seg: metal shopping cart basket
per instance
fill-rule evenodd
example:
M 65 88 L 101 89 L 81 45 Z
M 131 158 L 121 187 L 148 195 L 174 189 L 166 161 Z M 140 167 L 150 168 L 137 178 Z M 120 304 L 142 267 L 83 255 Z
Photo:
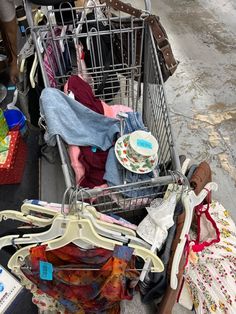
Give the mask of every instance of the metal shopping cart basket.
M 62 164 L 63 171 L 67 188 L 76 190 L 77 199 L 93 202 L 94 206 L 105 212 L 109 211 L 116 212 L 129 212 L 145 207 L 154 197 L 162 196 L 167 185 L 179 180 L 179 160 L 174 143 L 168 112 L 164 87 L 157 53 L 151 28 L 145 24 L 144 19 L 149 14 L 150 8 L 149 0 L 145 0 L 145 7 L 140 18 L 111 9 L 106 3 L 101 4 L 98 0 L 86 1 L 83 7 L 75 7 L 73 1 L 64 2 L 59 5 L 57 0 L 51 1 L 54 6 L 40 7 L 47 18 L 47 23 L 42 25 L 36 25 L 32 11 L 31 2 L 26 0 L 25 5 L 27 18 L 36 50 L 45 86 L 51 86 L 61 89 L 71 74 L 78 74 L 89 77 L 90 82 L 96 96 L 109 103 L 124 104 L 141 113 L 143 120 L 149 131 L 157 138 L 159 146 L 158 154 L 159 160 L 158 176 L 148 180 L 111 187 L 94 189 L 81 189 L 75 186 L 75 177 L 67 153 L 66 145 L 61 138 L 57 135 L 57 144 Z M 78 51 L 74 48 L 81 44 L 87 45 L 90 61 L 85 69 L 83 64 L 78 59 Z M 114 58 L 118 48 L 121 53 L 119 62 Z M 121 47 L 117 47 L 114 40 L 118 36 Z M 107 49 L 104 54 L 103 39 L 106 38 Z M 38 4 L 43 4 L 47 1 L 39 0 L 33 0 Z M 140 54 L 137 59 L 137 49 L 140 49 Z M 141 50 L 137 43 L 137 38 L 141 44 Z M 125 45 L 127 49 L 125 53 L 122 49 Z M 109 64 L 106 58 L 110 55 Z M 145 191 L 145 193 L 138 193 L 138 191 Z

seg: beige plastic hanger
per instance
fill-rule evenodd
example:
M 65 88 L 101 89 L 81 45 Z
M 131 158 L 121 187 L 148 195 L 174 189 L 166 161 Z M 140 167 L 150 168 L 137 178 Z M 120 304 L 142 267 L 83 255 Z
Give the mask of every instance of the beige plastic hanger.
M 66 226 L 65 221 L 66 221 L 70 218 L 66 217 L 66 218 L 61 215 L 60 216 L 58 215 L 53 221 L 51 228 L 48 230 L 43 232 L 30 234 L 24 234 L 24 235 L 20 237 L 19 234 L 15 234 L 2 237 L 0 237 L 0 250 L 4 247 L 6 246 L 16 244 L 14 245 L 31 244 L 29 243 L 36 244 L 40 244 L 40 243 L 48 241 L 64 234 Z M 91 248 L 91 245 L 90 247 L 81 240 L 75 243 L 81 246 L 79 247 L 86 249 Z
M 136 236 L 136 232 L 133 230 L 123 226 L 115 224 L 104 222 L 100 220 L 101 214 L 101 213 L 96 210 L 95 207 L 85 203 L 77 202 L 77 207 L 80 209 L 84 207 L 85 209 L 86 210 L 94 216 L 92 217 L 95 217 L 99 223 L 110 230 L 113 230 L 121 233 L 127 235 Z
M 52 209 L 45 207 L 37 205 L 26 203 L 24 203 L 21 207 L 21 211 L 11 210 L 5 210 L 0 212 L 0 221 L 9 219 L 16 220 L 42 227 L 50 225 L 53 221 L 55 217 L 59 214 L 58 212 Z M 51 216 L 51 218 L 47 217 L 41 217 L 33 216 L 32 213 L 36 213 L 41 215 L 45 214 L 49 216 Z
M 59 214 L 61 213 L 57 211 L 53 209 L 38 205 L 27 203 L 23 203 L 21 207 L 21 212 L 27 215 L 33 213 L 33 212 L 36 213 L 45 214 L 53 217 L 54 216 L 58 215 L 58 212 Z
M 32 89 L 33 87 L 34 89 L 36 85 L 35 80 L 35 74 L 37 69 L 38 63 L 38 59 L 36 51 L 35 54 L 34 59 L 29 76 Z
M 78 239 L 78 233 L 80 239 L 86 240 L 91 244 L 97 247 L 102 247 L 109 250 L 114 250 L 115 245 L 123 245 L 123 243 L 116 241 L 104 238 L 98 235 L 94 229 L 93 225 L 89 220 L 85 219 L 78 220 L 76 217 L 75 220 L 70 219 L 67 226 L 66 230 L 63 236 L 60 238 L 50 241 L 46 243 L 48 249 L 52 250 L 63 247 L 68 244 Z M 154 254 L 149 250 L 140 246 L 132 244 L 128 244 L 128 247 L 134 248 L 134 255 L 141 257 L 145 261 L 149 256 L 151 260 L 154 267 L 151 268 L 153 272 L 158 271 L 165 269 L 160 259 Z
M 120 242 L 104 238 L 97 234 L 93 227 L 92 223 L 86 219 L 79 219 L 75 216 L 71 216 L 66 220 L 62 220 L 66 227 L 64 235 L 61 237 L 42 244 L 47 245 L 47 250 L 51 250 L 63 247 L 68 244 L 80 240 L 84 241 L 93 245 L 94 246 L 99 247 L 110 250 L 114 250 L 115 245 L 122 245 L 122 243 Z M 144 260 L 150 259 L 152 263 L 151 271 L 156 272 L 161 272 L 164 268 L 163 264 L 159 258 L 148 249 L 139 246 L 134 244 L 129 244 L 128 246 L 134 249 L 134 254 L 140 257 Z M 19 260 L 24 260 L 29 253 L 29 249 L 36 245 L 32 245 L 21 249 L 14 254 L 9 261 L 8 266 L 11 269 L 15 272 L 19 272 L 20 270 Z
M 21 221 L 30 224 L 34 224 L 32 225 L 43 227 L 47 226 L 51 224 L 54 218 L 51 219 L 47 218 L 42 218 L 30 215 L 25 215 L 24 213 L 14 210 L 5 210 L 0 212 L 0 221 L 9 219 Z
M 86 208 L 96 219 L 97 217 L 97 223 L 102 227 L 109 229 L 109 230 L 121 233 L 125 235 L 130 235 L 135 237 L 136 235 L 135 231 L 126 227 L 121 226 L 119 225 L 107 223 L 100 220 L 99 219 L 101 214 L 92 206 L 86 203 L 78 202 L 76 204 L 77 210 L 79 209 Z M 28 203 L 24 203 L 21 207 L 21 212 L 22 212 L 27 215 L 33 213 L 33 212 L 42 214 L 46 214 L 52 216 L 57 216 L 59 213 L 53 209 L 38 205 Z
M 182 196 L 182 200 L 186 215 L 185 214 L 185 219 L 182 231 L 180 237 L 180 241 L 177 246 L 174 256 L 171 271 L 170 285 L 173 290 L 177 289 L 178 284 L 178 280 L 177 276 L 179 271 L 179 266 L 180 262 L 185 246 L 187 238 L 186 237 L 189 233 L 190 228 L 191 226 L 194 208 L 196 206 L 202 203 L 205 198 L 208 194 L 208 191 L 215 191 L 219 188 L 218 187 L 217 183 L 213 182 L 211 182 L 206 184 L 205 188 L 200 192 L 198 196 L 193 192 L 195 191 L 185 191 Z
M 0 237 L 0 249 L 6 246 L 14 244 L 17 245 L 27 244 L 34 243 L 41 243 L 55 238 L 55 236 L 62 236 L 65 231 L 65 218 L 57 214 L 50 229 L 44 232 L 39 233 L 27 234 L 20 236 L 16 233 L 17 234 L 9 235 L 4 237 Z M 142 240 L 132 235 L 127 235 L 121 234 L 119 228 L 117 232 L 113 230 L 108 229 L 110 223 L 102 222 L 95 219 L 89 211 L 85 211 L 85 215 L 81 217 L 90 219 L 93 225 L 96 230 L 96 232 L 103 236 L 119 241 L 125 244 L 129 242 L 136 244 L 141 245 L 149 249 L 150 245 Z M 84 249 L 89 249 L 88 245 L 80 240 L 77 244 Z M 41 207 L 40 205 L 36 207 Z M 54 233 L 56 229 L 56 234 Z

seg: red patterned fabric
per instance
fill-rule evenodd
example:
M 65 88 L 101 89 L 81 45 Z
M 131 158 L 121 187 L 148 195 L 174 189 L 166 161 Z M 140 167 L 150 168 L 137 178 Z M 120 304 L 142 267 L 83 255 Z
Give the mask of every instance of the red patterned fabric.
M 27 146 L 20 134 L 20 131 L 9 131 L 8 135 L 10 135 L 10 141 L 9 150 L 0 154 L 7 153 L 7 156 L 4 162 L 0 164 L 0 184 L 13 184 L 20 183 L 23 175 L 24 170 L 27 157 Z
M 62 248 L 51 251 L 46 251 L 46 246 L 38 246 L 31 249 L 26 265 L 32 266 L 29 268 L 22 267 L 22 271 L 28 279 L 37 285 L 38 289 L 57 300 L 61 304 L 71 313 L 115 314 L 119 314 L 119 301 L 126 299 L 131 300 L 133 296 L 134 288 L 138 282 L 139 276 L 139 272 L 135 269 L 133 253 L 133 249 L 125 246 L 115 247 L 114 252 L 99 248 L 84 250 L 73 244 L 69 244 Z M 40 280 L 39 268 L 40 261 L 48 262 L 53 265 L 53 281 Z

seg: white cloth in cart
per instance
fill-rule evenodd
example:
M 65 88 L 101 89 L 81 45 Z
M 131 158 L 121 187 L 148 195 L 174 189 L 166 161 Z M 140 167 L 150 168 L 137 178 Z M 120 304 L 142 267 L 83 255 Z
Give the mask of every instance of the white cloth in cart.
M 164 200 L 160 198 L 158 198 L 152 201 L 149 207 L 146 208 L 148 214 L 141 222 L 138 226 L 137 230 L 137 234 L 147 242 L 152 244 L 156 238 L 156 249 L 160 250 L 168 235 L 168 229 L 173 226 L 174 222 L 173 217 L 176 205 L 176 193 L 172 193 L 168 198 Z
M 40 111 L 45 120 L 47 125 L 47 129 L 44 136 L 46 143 L 50 146 L 56 146 L 56 135 L 60 135 L 65 142 L 70 145 L 89 146 L 97 147 L 104 151 L 110 148 L 113 144 L 115 137 L 120 131 L 120 121 L 116 119 L 106 117 L 91 110 L 75 100 L 69 97 L 59 90 L 52 88 L 45 88 L 42 92 L 40 99 Z

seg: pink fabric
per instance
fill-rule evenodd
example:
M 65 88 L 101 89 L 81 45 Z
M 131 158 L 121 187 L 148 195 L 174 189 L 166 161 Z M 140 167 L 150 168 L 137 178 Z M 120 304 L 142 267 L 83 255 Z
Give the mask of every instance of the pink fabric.
M 117 118 L 117 114 L 120 112 L 131 112 L 134 111 L 130 108 L 126 106 L 122 105 L 113 105 L 111 106 L 107 105 L 103 100 L 102 102 L 101 100 L 104 111 L 104 115 L 107 117 L 113 118 Z
M 85 169 L 84 165 L 80 162 L 79 158 L 81 154 L 80 148 L 78 146 L 70 145 L 69 144 L 68 150 L 71 162 L 71 165 L 75 173 L 76 179 L 76 183 L 79 184 L 84 179 L 85 173 Z
M 82 44 L 78 44 L 77 46 L 76 44 L 76 54 L 77 58 L 78 76 L 79 76 L 91 86 L 93 85 L 93 81 L 92 76 L 88 74 L 86 65 L 84 59 L 84 53 Z
M 55 79 L 55 76 L 58 70 L 58 66 L 57 62 L 56 57 L 54 54 L 53 48 L 51 43 L 52 42 L 49 42 L 46 49 L 44 56 L 43 62 L 44 64 L 45 70 L 47 74 L 50 86 L 51 87 L 56 87 L 57 83 Z M 55 36 L 59 36 L 61 32 L 61 31 L 59 28 L 54 30 L 54 34 Z M 55 46 L 54 48 L 57 49 L 58 54 L 60 55 L 60 49 L 59 44 L 55 44 Z
M 57 65 L 55 57 L 53 54 L 53 50 L 51 45 L 50 44 L 47 48 L 46 52 L 44 56 L 44 64 L 45 70 L 47 74 L 50 86 L 51 87 L 56 87 L 55 73 L 57 72 Z
M 112 217 L 111 216 L 100 213 L 100 215 L 99 219 L 102 221 L 109 223 L 121 225 L 130 229 L 135 230 L 137 229 L 137 226 L 128 222 L 127 222 L 123 220 L 119 220 Z

